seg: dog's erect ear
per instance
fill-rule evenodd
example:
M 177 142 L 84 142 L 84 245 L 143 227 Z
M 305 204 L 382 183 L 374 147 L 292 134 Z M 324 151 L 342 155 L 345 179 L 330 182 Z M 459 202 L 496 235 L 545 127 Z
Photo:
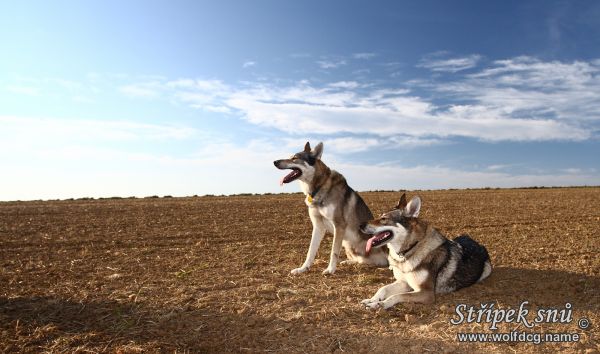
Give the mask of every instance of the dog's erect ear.
M 410 217 L 418 217 L 420 211 L 421 203 L 421 199 L 417 196 L 416 196 L 411 199 L 411 201 L 405 206 L 404 211 L 404 215 Z
M 308 143 L 307 141 L 304 148 L 304 152 L 309 153 L 310 153 L 311 149 L 309 141 Z
M 406 195 L 407 194 L 403 193 L 398 203 L 395 208 L 396 209 L 404 209 L 406 207 L 407 203 L 406 199 Z
M 312 151 L 311 153 L 316 159 L 320 159 L 322 155 L 323 151 L 323 143 L 321 142 L 319 142 Z

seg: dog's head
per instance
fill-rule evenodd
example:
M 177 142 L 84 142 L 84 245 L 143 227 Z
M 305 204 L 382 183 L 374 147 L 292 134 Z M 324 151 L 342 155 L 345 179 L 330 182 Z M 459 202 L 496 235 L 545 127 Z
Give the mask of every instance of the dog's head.
M 319 162 L 323 152 L 323 143 L 321 142 L 314 147 L 312 150 L 309 142 L 307 142 L 303 151 L 296 153 L 287 159 L 273 161 L 275 166 L 280 169 L 290 169 L 293 171 L 281 179 L 280 184 L 289 183 L 297 179 L 309 183 L 311 182 L 314 176 L 317 163 Z
M 417 196 L 413 197 L 408 204 L 404 193 L 395 208 L 383 214 L 378 218 L 361 225 L 361 231 L 371 236 L 367 242 L 366 249 L 367 255 L 372 248 L 377 248 L 387 244 L 389 249 L 395 254 L 399 254 L 405 251 L 412 245 L 416 244 L 421 237 L 420 232 L 415 232 L 418 227 L 417 219 L 421 205 L 421 199 Z

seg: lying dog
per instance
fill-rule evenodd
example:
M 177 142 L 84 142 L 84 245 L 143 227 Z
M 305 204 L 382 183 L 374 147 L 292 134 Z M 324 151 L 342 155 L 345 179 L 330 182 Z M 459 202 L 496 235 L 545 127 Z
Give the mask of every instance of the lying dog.
M 308 270 L 313 263 L 321 241 L 327 230 L 334 235 L 333 244 L 328 267 L 324 270 L 323 274 L 333 274 L 336 269 L 340 251 L 343 245 L 349 262 L 365 263 L 377 266 L 388 266 L 386 254 L 384 249 L 376 249 L 366 255 L 366 244 L 368 236 L 360 232 L 359 226 L 369 220 L 373 218 L 371 211 L 357 192 L 348 186 L 345 178 L 339 173 L 327 167 L 321 160 L 324 145 L 320 142 L 312 151 L 310 145 L 307 141 L 303 151 L 297 153 L 288 159 L 274 161 L 274 165 L 280 169 L 292 169 L 291 173 L 282 178 L 281 184 L 288 183 L 298 180 L 306 197 L 305 201 L 313 227 L 312 236 L 306 259 L 301 267 L 292 270 L 291 274 L 299 274 Z
M 396 281 L 379 289 L 372 298 L 363 300 L 361 303 L 372 309 L 381 307 L 386 309 L 400 302 L 434 303 L 436 294 L 448 293 L 484 280 L 491 274 L 491 263 L 486 249 L 468 236 L 464 235 L 452 240 L 446 239 L 441 233 L 426 222 L 418 218 L 421 202 L 420 197 L 414 197 L 407 205 L 404 193 L 396 208 L 382 215 L 379 219 L 373 220 L 361 226 L 363 232 L 373 235 L 368 241 L 366 247 L 366 253 L 387 244 L 389 252 L 388 259 Z

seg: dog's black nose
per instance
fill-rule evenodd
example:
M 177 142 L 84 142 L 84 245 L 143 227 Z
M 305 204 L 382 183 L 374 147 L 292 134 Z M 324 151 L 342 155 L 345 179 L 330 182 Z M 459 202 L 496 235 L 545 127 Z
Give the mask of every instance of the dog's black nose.
M 280 160 L 277 160 L 272 163 L 276 166 L 277 166 L 279 161 Z

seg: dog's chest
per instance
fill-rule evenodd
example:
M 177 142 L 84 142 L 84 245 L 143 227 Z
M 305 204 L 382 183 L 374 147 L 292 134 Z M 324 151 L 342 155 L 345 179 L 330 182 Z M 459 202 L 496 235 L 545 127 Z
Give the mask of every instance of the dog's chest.
M 429 278 L 431 273 L 425 268 L 421 268 L 412 272 L 404 273 L 404 279 L 413 290 L 418 291 L 422 288 Z
M 387 257 L 389 265 L 389 268 L 393 271 L 394 277 L 398 280 L 405 280 L 406 276 L 412 272 L 414 268 L 413 264 L 407 260 L 402 261 L 397 258 L 400 257 L 396 255 L 394 251 L 390 250 Z
M 390 269 L 392 269 L 395 279 L 399 281 L 405 281 L 413 290 L 418 291 L 427 281 L 430 276 L 430 272 L 424 268 L 420 268 L 416 270 L 412 270 L 405 272 L 403 270 L 403 265 L 393 264 L 390 261 Z M 390 260 L 390 257 L 387 258 Z
M 323 206 L 311 204 L 307 201 L 306 202 L 309 207 L 309 212 L 316 216 L 320 219 L 322 224 L 328 232 L 332 233 L 335 231 L 334 214 L 335 210 L 333 206 L 329 205 L 330 206 Z
M 332 221 L 334 220 L 335 212 L 335 206 L 332 204 L 326 204 L 328 205 L 321 206 L 317 206 L 317 209 L 322 217 L 328 220 Z
M 390 254 L 388 254 L 387 259 L 388 259 L 389 267 L 393 272 L 394 276 L 397 280 L 404 280 L 405 271 L 410 271 L 407 269 L 405 269 L 405 265 L 404 262 L 399 261 L 394 257 Z

